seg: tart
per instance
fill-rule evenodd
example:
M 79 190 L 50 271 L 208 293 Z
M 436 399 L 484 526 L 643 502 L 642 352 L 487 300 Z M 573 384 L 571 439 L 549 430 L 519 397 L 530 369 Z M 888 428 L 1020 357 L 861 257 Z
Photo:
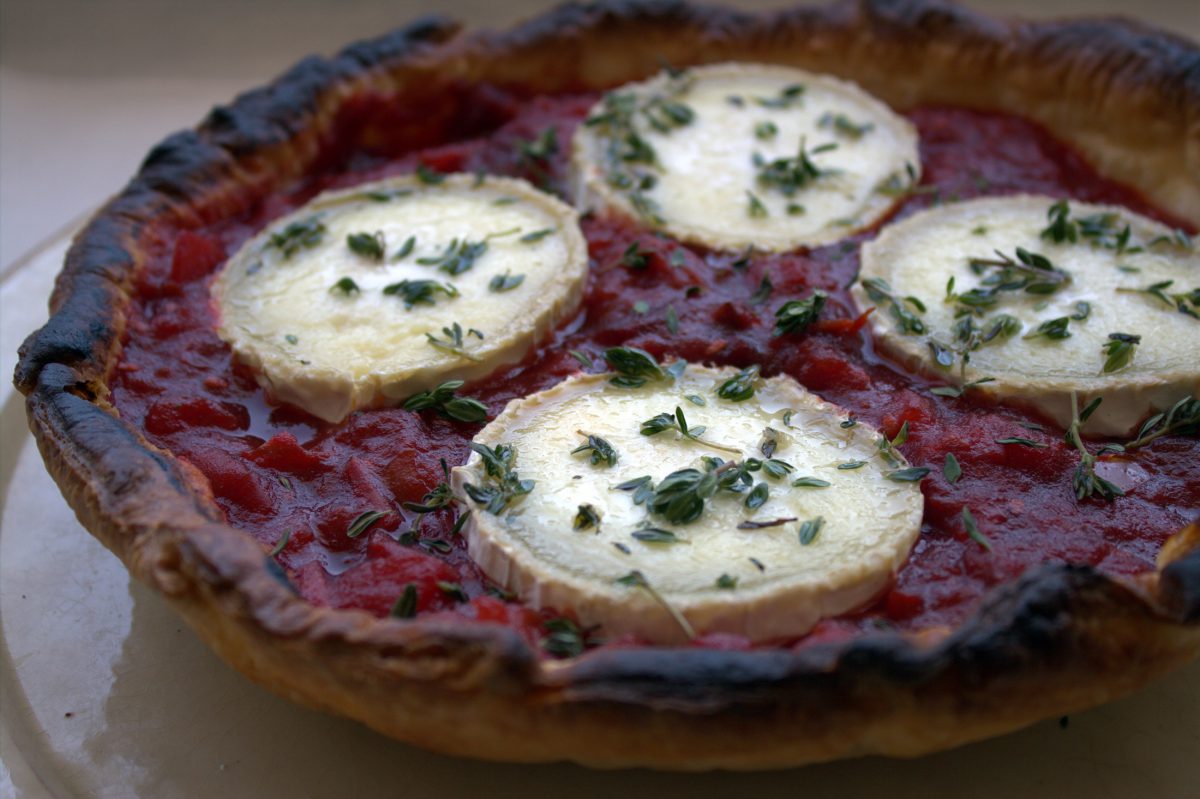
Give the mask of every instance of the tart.
M 985 195 L 1031 195 L 1046 212 L 1049 236 L 1086 238 L 1082 206 L 1113 206 L 1164 230 L 1131 246 L 1179 248 L 1185 269 L 1200 211 L 1196 46 L 1125 22 L 1003 23 L 938 3 L 866 2 L 754 15 L 676 4 L 568 5 L 506 33 L 463 36 L 452 22 L 428 19 L 325 60 L 312 59 L 156 147 L 131 182 L 78 235 L 56 288 L 50 322 L 25 343 L 15 378 L 46 465 L 86 527 L 174 606 L 219 654 L 251 678 L 294 700 L 355 718 L 386 734 L 435 750 L 488 759 L 690 768 L 772 768 L 869 753 L 911 757 L 1108 701 L 1185 662 L 1200 650 L 1200 482 L 1192 405 L 1185 395 L 1151 399 L 1116 455 L 1087 438 L 1090 403 L 1065 416 L 998 393 L 932 345 L 933 366 L 876 343 L 919 308 L 889 283 L 857 299 L 848 290 L 871 243 L 927 214 Z M 683 645 L 640 625 L 612 637 L 570 608 L 537 606 L 522 589 L 469 559 L 458 506 L 485 520 L 492 498 L 466 490 L 468 442 L 511 401 L 620 366 L 616 349 L 646 351 L 656 370 L 685 359 L 735 370 L 756 387 L 785 375 L 874 431 L 899 473 L 917 467 L 926 511 L 918 536 L 901 537 L 907 559 L 864 608 L 835 607 L 807 630 L 744 634 L 718 626 Z M 279 401 L 279 378 L 219 336 L 210 285 L 265 230 L 308 249 L 315 225 L 288 231 L 288 214 L 364 185 L 439 184 L 447 172 L 514 175 L 591 210 L 580 222 L 592 262 L 582 296 L 570 285 L 491 374 L 439 372 L 440 384 L 380 387 L 324 413 Z M 589 186 L 589 171 L 568 164 L 571 137 L 612 89 L 655 81 L 665 61 L 674 73 L 709 64 L 769 64 L 856 85 L 920 141 L 920 163 L 880 187 L 893 203 L 874 206 L 831 244 L 825 223 L 813 239 L 752 250 L 667 224 Z M 389 267 L 404 243 L 370 228 L 347 233 L 347 248 Z M 1115 339 L 1095 368 L 1118 373 L 1149 358 L 1129 339 Z M 1160 282 L 1125 286 L 1167 314 L 1195 307 Z M 975 277 L 1031 265 L 1008 242 Z M 451 295 L 410 285 L 388 295 L 418 308 Z M 330 285 L 330 301 L 355 301 L 367 280 Z M 467 352 L 471 322 L 432 337 Z M 864 134 L 862 123 L 830 116 L 830 136 Z M 786 181 L 763 184 L 782 193 L 765 213 L 791 214 Z M 424 256 L 440 271 L 467 241 Z M 869 256 L 892 276 L 900 267 L 892 250 Z M 660 424 L 692 440 L 682 413 Z M 1186 362 L 1171 386 L 1196 389 Z M 751 201 L 725 211 L 742 219 L 760 212 Z M 496 273 L 498 296 L 513 286 L 513 271 Z M 483 406 L 452 404 L 457 389 Z M 768 171 L 784 154 L 751 164 Z M 460 498 L 438 490 L 444 476 Z

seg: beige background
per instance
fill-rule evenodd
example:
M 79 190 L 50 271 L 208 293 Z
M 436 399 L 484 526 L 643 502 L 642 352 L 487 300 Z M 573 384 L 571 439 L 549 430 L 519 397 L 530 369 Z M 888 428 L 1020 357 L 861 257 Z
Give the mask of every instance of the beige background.
M 178 2 L 139 0 L 0 0 L 0 350 L 2 429 L 0 444 L 0 758 L 0 797 L 422 797 L 571 795 L 572 799 L 619 794 L 660 797 L 707 796 L 937 796 L 1194 797 L 1200 739 L 1200 663 L 1129 699 L 1074 717 L 1066 730 L 1053 720 L 1013 735 L 912 762 L 870 759 L 769 774 L 666 775 L 647 772 L 597 773 L 566 765 L 530 767 L 470 763 L 397 745 L 345 721 L 301 710 L 246 682 L 212 656 L 153 594 L 130 582 L 122 566 L 81 530 L 55 492 L 24 430 L 21 403 L 7 384 L 20 338 L 44 319 L 45 298 L 63 251 L 62 234 L 125 181 L 149 147 L 168 132 L 195 123 L 210 106 L 277 74 L 306 53 L 331 51 L 355 38 L 377 34 L 436 9 L 484 26 L 506 25 L 550 3 L 449 0 L 437 5 L 400 0 L 265 0 Z M 1196 0 L 1015 0 L 976 0 L 967 4 L 997 13 L 1047 17 L 1075 14 L 1129 13 L 1200 41 L 1200 3 Z M 757 8 L 786 5 L 769 0 L 740 3 Z

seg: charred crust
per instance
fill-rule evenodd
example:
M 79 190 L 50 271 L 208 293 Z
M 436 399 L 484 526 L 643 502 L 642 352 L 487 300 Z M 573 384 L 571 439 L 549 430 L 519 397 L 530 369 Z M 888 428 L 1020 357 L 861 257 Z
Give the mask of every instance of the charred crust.
M 1164 604 L 1184 623 L 1200 623 L 1200 549 L 1196 549 L 1167 565 L 1161 573 L 1160 588 Z
M 567 4 L 508 32 L 459 37 L 457 24 L 431 16 L 389 35 L 350 46 L 331 59 L 307 58 L 270 85 L 214 109 L 196 130 L 173 134 L 150 152 L 129 186 L 98 213 L 73 244 L 51 302 L 53 317 L 22 345 L 14 382 L 26 397 L 30 423 L 48 468 L 87 527 L 122 558 L 136 576 L 159 589 L 222 655 L 253 677 L 294 698 L 347 713 L 399 737 L 415 738 L 423 709 L 460 722 L 467 695 L 489 713 L 475 740 L 423 741 L 432 747 L 480 755 L 672 764 L 790 764 L 866 751 L 912 754 L 1017 727 L 1049 712 L 1065 712 L 1121 694 L 1200 649 L 1200 551 L 1192 542 L 1138 592 L 1086 566 L 1046 565 L 993 592 L 971 619 L 936 644 L 885 632 L 793 651 L 605 649 L 562 664 L 546 664 L 515 631 L 493 625 L 395 621 L 306 603 L 258 543 L 228 526 L 197 475 L 121 421 L 106 403 L 105 374 L 119 350 L 129 292 L 152 235 L 239 211 L 310 170 L 339 104 L 359 90 L 403 91 L 405 75 L 436 76 L 439 64 L 464 80 L 551 91 L 604 88 L 660 68 L 662 56 L 676 65 L 755 56 L 845 74 L 898 106 L 922 101 L 973 104 L 980 83 L 1019 87 L 982 105 L 1022 113 L 1013 103 L 1062 93 L 1082 100 L 1036 107 L 1037 119 L 1068 138 L 1078 126 L 1093 134 L 1125 117 L 1156 119 L 1156 133 L 1121 133 L 1112 146 L 1086 151 L 1103 170 L 1138 187 L 1185 220 L 1200 221 L 1200 50 L 1178 37 L 1120 21 L 1027 24 L 993 20 L 938 0 L 866 0 L 753 15 L 683 3 L 626 1 Z M 945 725 L 945 736 L 915 742 L 863 734 L 862 742 L 807 749 L 797 741 L 834 719 L 863 731 L 889 712 L 878 704 L 898 695 Z M 763 755 L 654 755 L 652 734 L 663 724 L 678 736 L 710 734 L 726 723 L 768 745 L 771 729 L 786 730 L 792 740 Z M 621 728 L 589 756 L 554 730 L 563 721 L 601 729 L 615 718 Z M 531 732 L 531 743 L 486 738 L 511 724 Z M 646 740 L 625 736 L 630 716 L 647 720 Z M 345 704 L 323 698 L 324 681 L 335 682 Z M 1105 684 L 1084 696 L 1071 681 Z M 780 722 L 758 733 L 763 717 Z
M 574 701 L 643 704 L 690 714 L 706 714 L 728 709 L 792 703 L 802 706 L 827 703 L 834 694 L 848 695 L 864 682 L 884 681 L 914 689 L 951 682 L 980 689 L 1020 671 L 1041 671 L 1083 652 L 1086 631 L 1078 628 L 1079 619 L 1128 596 L 1109 579 L 1087 566 L 1047 565 L 990 594 L 974 618 L 936 646 L 924 647 L 898 634 L 874 633 L 848 643 L 813 647 L 794 653 L 765 651 L 737 652 L 655 649 L 603 651 L 581 658 L 557 678 L 566 694 Z

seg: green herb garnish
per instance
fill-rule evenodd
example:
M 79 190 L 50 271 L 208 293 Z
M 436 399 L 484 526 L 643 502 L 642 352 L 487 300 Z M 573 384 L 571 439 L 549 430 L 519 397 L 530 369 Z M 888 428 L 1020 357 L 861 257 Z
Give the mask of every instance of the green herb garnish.
M 875 128 L 872 123 L 856 124 L 844 114 L 840 113 L 826 112 L 818 119 L 817 127 L 827 129 L 831 129 L 837 134 L 852 140 L 857 140 Z
M 827 296 L 825 292 L 818 289 L 813 291 L 811 296 L 803 300 L 796 300 L 790 301 L 779 307 L 775 314 L 776 321 L 773 332 L 774 336 L 801 332 L 818 319 L 824 307 Z
M 1140 343 L 1141 335 L 1121 333 L 1108 333 L 1108 340 L 1102 347 L 1103 353 L 1106 357 L 1102 369 L 1105 374 L 1117 371 L 1129 365 L 1133 358 L 1135 349 Z
M 494 276 L 489 283 L 489 289 L 497 293 L 509 291 L 516 288 L 522 284 L 525 278 L 524 274 L 511 275 L 507 270 L 504 274 Z
M 453 276 L 461 274 L 471 269 L 475 263 L 488 249 L 488 244 L 487 240 L 471 242 L 465 239 L 460 240 L 455 238 L 440 255 L 418 258 L 416 262 L 421 265 L 435 266 L 441 271 Z
M 757 169 L 757 183 L 764 188 L 777 190 L 787 197 L 792 197 L 801 189 L 825 176 L 833 173 L 829 170 L 821 169 L 813 161 L 814 156 L 837 148 L 837 144 L 829 143 L 807 151 L 805 141 L 802 137 L 797 156 L 789 158 L 779 158 L 767 161 L 756 152 L 753 157 L 754 165 Z
M 436 294 L 440 293 L 449 298 L 454 298 L 460 295 L 457 289 L 453 284 L 430 280 L 402 280 L 397 283 L 389 284 L 382 289 L 382 293 L 386 296 L 399 296 L 403 301 L 407 311 L 419 304 L 435 305 L 436 301 Z
M 415 617 L 417 613 L 418 601 L 418 597 L 417 586 L 412 583 L 408 583 L 390 610 L 389 617 L 406 619 Z
M 600 521 L 600 515 L 593 505 L 589 504 L 580 504 L 573 522 L 573 529 L 577 531 L 599 527 Z
M 802 523 L 799 529 L 798 536 L 800 544 L 806 546 L 812 543 L 824 525 L 825 521 L 822 516 L 818 516 L 813 519 L 808 520 Z
M 610 467 L 616 464 L 618 457 L 616 450 L 607 440 L 598 436 L 578 431 L 579 435 L 586 437 L 585 443 L 572 450 L 570 454 L 587 453 L 590 458 L 591 465 L 596 466 L 602 463 Z
M 753 397 L 755 393 L 755 384 L 759 377 L 760 369 L 758 365 L 752 365 L 739 371 L 738 374 L 724 381 L 718 389 L 717 393 L 720 398 L 735 402 L 739 402 L 747 400 Z
M 385 258 L 386 249 L 382 232 L 377 231 L 373 233 L 360 232 L 349 234 L 347 238 L 347 245 L 352 252 L 369 260 L 380 262 Z
M 347 537 L 352 538 L 356 538 L 368 529 L 378 521 L 389 514 L 392 511 L 384 510 L 376 510 L 374 511 L 367 511 L 361 514 L 351 523 L 346 532 Z
M 992 548 L 990 541 L 981 533 L 969 508 L 964 505 L 961 512 L 961 517 L 965 530 L 970 538 L 978 543 L 990 552 Z
M 479 359 L 464 350 L 464 334 L 460 324 L 454 321 L 451 326 L 442 328 L 443 337 L 439 338 L 430 333 L 425 334 L 427 341 L 431 346 L 454 354 L 471 361 L 478 361 Z M 467 333 L 475 335 L 479 338 L 483 338 L 483 334 L 473 328 Z
M 653 356 L 641 349 L 630 347 L 613 347 L 605 350 L 604 357 L 609 366 L 617 374 L 609 381 L 614 385 L 627 388 L 635 388 L 644 385 L 648 379 L 661 380 L 665 379 L 665 374 Z
M 951 453 L 947 453 L 944 460 L 943 470 L 943 474 L 948 483 L 952 485 L 956 483 L 960 479 L 962 472 L 960 465 L 956 457 Z
M 484 479 L 479 487 L 469 482 L 464 484 L 463 489 L 475 503 L 494 515 L 498 515 L 510 502 L 529 493 L 536 483 L 529 479 L 521 479 L 514 467 L 516 456 L 516 449 L 510 445 L 498 444 L 494 449 L 475 442 L 467 442 L 471 450 L 479 455 L 484 467 Z
M 326 229 L 317 215 L 306 219 L 292 222 L 281 230 L 270 234 L 269 245 L 281 251 L 285 259 L 289 259 L 301 249 L 311 248 L 319 244 L 323 239 Z
M 911 467 L 886 473 L 885 477 L 890 480 L 898 482 L 919 482 L 932 470 L 928 467 Z
M 468 397 L 456 397 L 455 392 L 465 384 L 463 380 L 450 380 L 442 383 L 431 391 L 420 392 L 409 397 L 402 404 L 403 409 L 415 412 L 431 409 L 435 410 L 440 416 L 465 422 L 483 422 L 487 417 L 488 409 L 485 404 L 476 399 Z
M 695 638 L 695 632 L 684 616 L 664 599 L 651 585 L 642 573 L 638 570 L 634 570 L 614 581 L 628 587 L 636 588 L 646 591 L 672 618 L 689 640 Z
M 1084 445 L 1080 435 L 1080 427 L 1100 405 L 1101 400 L 1098 396 L 1081 413 L 1078 409 L 1077 394 L 1071 392 L 1072 421 L 1064 437 L 1066 441 L 1074 446 L 1080 453 L 1080 461 L 1073 476 L 1073 484 L 1077 502 L 1097 494 L 1110 501 L 1116 497 L 1125 495 L 1123 489 L 1096 474 L 1094 469 L 1096 458 Z

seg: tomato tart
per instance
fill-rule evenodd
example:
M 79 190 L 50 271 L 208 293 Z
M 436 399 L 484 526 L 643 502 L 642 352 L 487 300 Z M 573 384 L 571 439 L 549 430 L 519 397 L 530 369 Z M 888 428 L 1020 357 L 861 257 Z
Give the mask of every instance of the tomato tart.
M 670 2 L 566 5 L 507 32 L 468 34 L 434 17 L 324 59 L 312 58 L 154 147 L 135 177 L 77 235 L 51 300 L 51 320 L 24 343 L 15 378 L 46 465 L 84 525 L 240 671 L 285 697 L 353 718 L 410 744 L 469 757 L 681 769 L 782 767 L 870 753 L 913 757 L 1121 697 L 1200 652 L 1200 265 L 1200 50 L 1187 41 L 1124 21 L 1002 22 L 933 0 L 869 0 L 756 14 Z

